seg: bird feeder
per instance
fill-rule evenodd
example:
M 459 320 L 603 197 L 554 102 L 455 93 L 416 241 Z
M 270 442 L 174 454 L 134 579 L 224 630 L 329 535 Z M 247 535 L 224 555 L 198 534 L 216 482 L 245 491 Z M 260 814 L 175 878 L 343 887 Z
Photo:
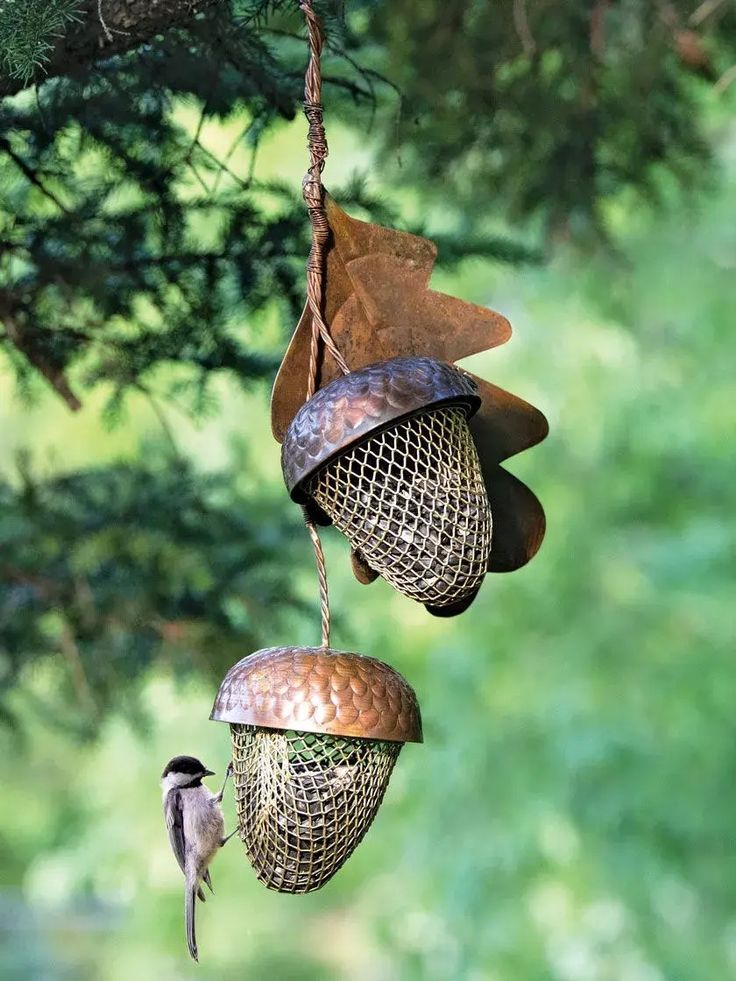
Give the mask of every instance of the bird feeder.
M 376 363 L 338 378 L 320 390 L 300 408 L 287 430 L 282 449 L 282 464 L 285 481 L 292 498 L 305 506 L 317 523 L 333 524 L 348 538 L 356 555 L 403 594 L 426 605 L 431 612 L 456 611 L 474 598 L 487 572 L 491 547 L 491 512 L 477 453 L 467 422 L 481 404 L 474 380 L 454 366 L 429 357 L 409 357 Z
M 350 540 L 353 572 L 362 584 L 382 577 L 403 594 L 423 603 L 434 616 L 453 616 L 469 608 L 487 573 L 511 572 L 527 563 L 537 553 L 545 532 L 544 510 L 531 490 L 502 466 L 505 460 L 545 439 L 549 427 L 542 413 L 524 400 L 458 367 L 453 363 L 507 342 L 512 327 L 502 314 L 430 288 L 437 247 L 424 237 L 362 221 L 343 212 L 321 183 L 327 152 L 321 100 L 321 30 L 311 0 L 299 0 L 307 21 L 310 56 L 305 77 L 305 111 L 308 121 L 309 167 L 302 186 L 312 227 L 312 247 L 307 261 L 307 301 L 280 367 L 273 390 L 271 419 L 274 438 L 282 444 L 282 468 L 291 497 L 303 506 L 308 524 L 333 524 Z
M 236 663 L 227 674 L 216 697 L 211 718 L 231 724 L 233 776 L 240 837 L 259 880 L 269 888 L 284 893 L 306 893 L 320 888 L 340 869 L 366 834 L 384 797 L 393 768 L 404 742 L 422 742 L 420 709 L 414 691 L 398 672 L 377 659 L 327 648 L 281 647 L 264 649 Z

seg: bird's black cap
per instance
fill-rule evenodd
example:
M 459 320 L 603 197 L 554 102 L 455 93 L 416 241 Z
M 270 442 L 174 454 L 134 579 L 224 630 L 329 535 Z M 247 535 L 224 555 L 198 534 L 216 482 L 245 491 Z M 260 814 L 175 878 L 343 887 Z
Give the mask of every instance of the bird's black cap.
M 212 775 L 213 771 L 208 770 L 200 760 L 191 756 L 183 755 L 172 758 L 166 766 L 162 774 L 162 779 L 172 772 L 187 774 L 194 776 L 199 774 Z

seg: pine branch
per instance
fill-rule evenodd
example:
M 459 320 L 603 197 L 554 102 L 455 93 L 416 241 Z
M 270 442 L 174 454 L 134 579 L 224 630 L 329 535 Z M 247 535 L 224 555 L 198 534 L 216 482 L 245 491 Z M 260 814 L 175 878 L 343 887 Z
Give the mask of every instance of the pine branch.
M 46 186 L 38 175 L 33 169 L 20 155 L 16 153 L 7 139 L 0 137 L 0 148 L 13 162 L 31 184 L 41 191 L 42 194 L 50 200 L 63 212 L 69 214 L 68 210 L 61 202 L 55 194 Z
M 78 4 L 78 21 L 60 37 L 52 38 L 47 60 L 28 77 L 7 77 L 0 80 L 0 97 L 12 94 L 35 82 L 40 82 L 47 78 L 75 74 L 87 70 L 98 61 L 136 48 L 174 27 L 190 22 L 207 9 L 225 5 L 222 0 L 102 0 L 103 21 L 99 15 L 98 0 L 81 0 Z
M 0 298 L 0 322 L 4 323 L 7 339 L 44 378 L 72 411 L 78 411 L 83 405 L 71 389 L 62 367 L 41 344 L 37 343 L 32 333 L 26 332 L 20 325 L 6 300 Z
M 0 65 L 11 77 L 19 80 L 23 86 L 28 84 L 35 72 L 41 68 L 53 50 L 54 44 L 71 24 L 78 20 L 78 0 L 3 0 L 0 4 Z

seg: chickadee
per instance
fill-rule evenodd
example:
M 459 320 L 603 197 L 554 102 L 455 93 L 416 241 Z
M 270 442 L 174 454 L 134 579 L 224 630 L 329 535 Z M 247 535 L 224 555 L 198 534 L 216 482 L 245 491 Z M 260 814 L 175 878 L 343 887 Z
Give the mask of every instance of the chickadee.
M 192 958 L 198 960 L 195 930 L 195 898 L 206 901 L 201 885 L 202 880 L 213 891 L 208 867 L 215 854 L 235 832 L 224 838 L 224 820 L 221 805 L 226 784 L 232 773 L 232 763 L 228 764 L 224 782 L 219 793 L 215 796 L 202 782 L 203 777 L 214 775 L 198 759 L 190 756 L 178 756 L 169 761 L 162 774 L 161 783 L 166 824 L 172 849 L 179 865 L 185 876 L 185 918 L 188 949 Z

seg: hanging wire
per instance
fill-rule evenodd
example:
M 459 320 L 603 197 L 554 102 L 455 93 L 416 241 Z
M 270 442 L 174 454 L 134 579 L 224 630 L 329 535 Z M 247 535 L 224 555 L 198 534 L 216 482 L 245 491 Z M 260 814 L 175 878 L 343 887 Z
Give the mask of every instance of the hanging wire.
M 310 163 L 301 187 L 312 225 L 312 242 L 306 269 L 307 289 L 307 300 L 312 319 L 310 355 L 307 389 L 307 400 L 316 392 L 320 344 L 321 340 L 344 375 L 349 373 L 349 368 L 332 338 L 323 317 L 326 252 L 329 235 L 329 225 L 324 204 L 324 190 L 321 178 L 328 150 L 323 120 L 321 62 L 323 36 L 320 21 L 313 8 L 312 0 L 300 0 L 300 7 L 304 14 L 308 33 L 309 59 L 305 75 L 304 110 L 308 123 L 308 144 Z M 331 623 L 325 558 L 317 528 L 308 511 L 304 509 L 305 523 L 313 545 L 318 575 L 320 596 L 322 647 L 329 648 Z
M 304 507 L 304 517 L 306 527 L 311 539 L 315 555 L 319 583 L 321 618 L 321 647 L 329 648 L 330 638 L 331 616 L 330 612 L 325 558 L 319 534 L 315 523 Z
M 312 0 L 301 0 L 300 4 L 307 24 L 310 55 L 305 77 L 304 112 L 308 122 L 308 146 L 311 163 L 303 180 L 302 189 L 312 225 L 312 243 L 307 265 L 307 300 L 312 317 L 312 330 L 307 398 L 311 398 L 316 389 L 320 339 L 344 375 L 349 373 L 349 368 L 332 338 L 323 316 L 326 249 L 329 236 L 329 226 L 324 205 L 324 190 L 321 179 L 328 151 L 323 121 L 321 62 L 323 39 L 320 21 L 313 8 Z

